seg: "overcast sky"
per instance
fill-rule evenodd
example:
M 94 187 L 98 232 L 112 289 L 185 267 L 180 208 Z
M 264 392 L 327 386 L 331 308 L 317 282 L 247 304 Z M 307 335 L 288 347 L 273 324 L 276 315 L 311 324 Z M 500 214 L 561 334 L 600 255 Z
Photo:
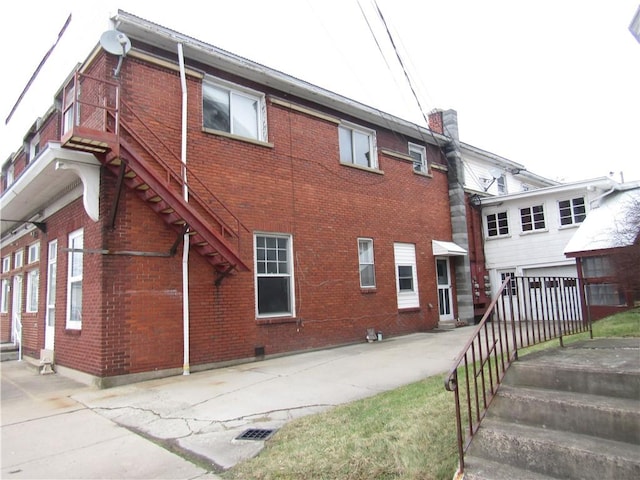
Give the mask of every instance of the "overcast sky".
M 502 0 L 377 0 L 425 112 L 436 108 L 457 110 L 461 141 L 524 164 L 530 172 L 566 182 L 610 175 L 619 182 L 622 171 L 625 181 L 640 180 L 640 45 L 627 29 L 639 4 L 639 0 Z M 7 1 L 3 7 L 2 48 L 2 94 L 0 98 L 0 162 L 18 148 L 29 126 L 50 107 L 55 93 L 76 63 L 84 60 L 109 25 L 108 18 L 120 9 L 395 115 L 422 124 L 422 114 L 410 90 L 372 0 L 225 0 L 160 2 L 144 0 L 101 1 L 75 0 Z M 45 53 L 53 45 L 69 13 L 73 20 L 6 126 L 5 119 Z M 379 48 L 370 30 L 375 31 Z

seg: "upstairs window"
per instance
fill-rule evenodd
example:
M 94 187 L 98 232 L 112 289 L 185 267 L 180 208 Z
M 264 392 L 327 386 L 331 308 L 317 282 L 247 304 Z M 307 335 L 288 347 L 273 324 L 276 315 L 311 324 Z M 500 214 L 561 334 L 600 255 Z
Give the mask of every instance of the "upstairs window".
M 427 161 L 426 148 L 423 146 L 411 143 L 408 144 L 409 155 L 414 159 L 413 170 L 418 173 L 427 173 Z
M 509 232 L 507 212 L 505 211 L 486 215 L 486 221 L 487 233 L 488 237 L 507 236 Z
M 9 272 L 11 263 L 11 257 L 9 256 L 5 256 L 7 257 L 2 258 L 2 273 L 4 273 Z
M 28 247 L 28 260 L 27 260 L 29 264 L 39 261 L 40 249 L 40 243 L 36 243 L 31 245 Z
M 339 137 L 340 163 L 351 164 L 373 169 L 377 169 L 377 156 L 375 152 L 375 132 L 368 130 L 362 128 L 343 124 L 339 126 Z
M 496 180 L 498 194 L 506 194 L 507 192 L 506 182 L 506 178 L 504 174 L 499 176 Z
M 363 288 L 373 288 L 376 286 L 375 279 L 375 272 L 373 248 L 373 239 L 363 238 L 358 239 L 359 257 L 360 285 Z
M 204 128 L 262 141 L 266 138 L 266 130 L 263 118 L 265 110 L 263 95 L 238 87 L 234 88 L 223 84 L 203 83 L 203 124 Z
M 528 207 L 520 209 L 522 229 L 523 232 L 526 232 L 538 230 L 544 230 L 546 227 L 544 215 L 544 210 L 542 205 L 538 205 L 536 206 Z
M 585 199 L 581 197 L 569 200 L 561 201 L 559 203 L 559 207 L 560 223 L 562 226 L 582 223 L 586 217 Z
M 17 269 L 22 268 L 23 264 L 23 251 L 22 249 L 17 251 L 14 254 L 14 268 Z

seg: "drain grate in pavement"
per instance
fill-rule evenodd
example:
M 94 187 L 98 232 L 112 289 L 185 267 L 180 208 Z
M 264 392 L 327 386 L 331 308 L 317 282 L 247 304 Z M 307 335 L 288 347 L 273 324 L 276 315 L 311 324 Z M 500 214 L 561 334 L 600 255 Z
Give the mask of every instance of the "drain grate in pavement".
M 236 440 L 267 440 L 270 436 L 274 434 L 276 430 L 274 429 L 247 429 L 243 433 L 236 437 Z

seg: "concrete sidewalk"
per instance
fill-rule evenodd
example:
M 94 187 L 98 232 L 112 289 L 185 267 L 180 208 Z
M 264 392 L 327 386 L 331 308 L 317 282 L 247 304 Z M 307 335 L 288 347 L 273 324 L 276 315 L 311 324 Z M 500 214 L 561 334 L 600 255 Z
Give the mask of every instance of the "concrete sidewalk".
M 210 472 L 230 468 L 238 462 L 255 455 L 264 447 L 264 440 L 236 440 L 237 436 L 248 429 L 278 429 L 290 420 L 385 391 L 446 371 L 473 331 L 473 326 L 453 330 L 435 331 L 387 339 L 380 342 L 366 343 L 275 358 L 263 361 L 101 390 L 76 384 L 67 389 L 74 382 L 54 376 L 36 378 L 46 382 L 48 378 L 64 382 L 64 388 L 55 400 L 49 416 L 29 418 L 31 407 L 6 402 L 3 387 L 2 450 L 2 478 L 31 478 L 25 466 L 35 467 L 37 463 L 66 457 L 68 465 L 77 465 L 80 473 L 83 461 L 87 463 L 84 477 L 81 473 L 71 475 L 63 470 L 66 478 L 217 478 Z M 154 472 L 138 470 L 153 467 L 148 454 L 162 456 L 156 449 L 174 459 L 173 463 Z M 113 448 L 105 458 L 105 464 L 94 460 L 91 446 L 100 444 Z M 32 440 L 18 440 L 19 433 L 31 423 L 40 425 L 40 431 L 29 435 Z M 121 470 L 112 472 L 99 470 L 110 467 L 108 458 L 113 463 L 126 464 Z M 47 443 L 67 448 L 47 451 Z M 36 437 L 43 444 L 34 450 Z M 55 402 L 61 402 L 62 410 L 55 410 Z M 2 379 L 5 386 L 5 368 L 3 364 Z M 5 418 L 7 406 L 11 420 Z M 73 439 L 84 445 L 74 446 Z

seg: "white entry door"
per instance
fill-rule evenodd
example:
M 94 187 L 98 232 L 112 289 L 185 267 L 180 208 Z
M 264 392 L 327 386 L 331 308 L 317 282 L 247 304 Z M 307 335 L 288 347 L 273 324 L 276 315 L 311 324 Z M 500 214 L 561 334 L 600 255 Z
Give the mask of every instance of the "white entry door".
M 47 286 L 46 299 L 45 330 L 45 349 L 54 351 L 55 325 L 55 309 L 56 289 L 57 257 L 57 240 L 49 242 L 48 249 Z
M 13 276 L 13 285 L 11 315 L 12 324 L 11 335 L 11 339 L 14 345 L 19 345 L 21 338 L 21 334 L 22 324 L 21 320 L 22 306 L 22 275 Z
M 438 291 L 439 314 L 439 318 L 441 321 L 454 320 L 452 300 L 452 290 L 450 274 L 450 266 L 448 257 L 436 258 L 436 264 Z

